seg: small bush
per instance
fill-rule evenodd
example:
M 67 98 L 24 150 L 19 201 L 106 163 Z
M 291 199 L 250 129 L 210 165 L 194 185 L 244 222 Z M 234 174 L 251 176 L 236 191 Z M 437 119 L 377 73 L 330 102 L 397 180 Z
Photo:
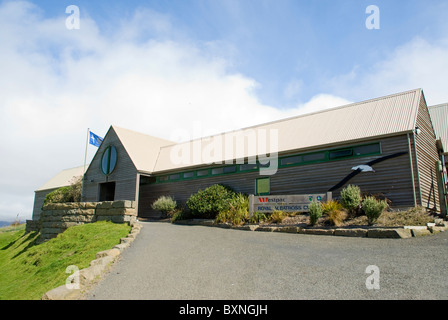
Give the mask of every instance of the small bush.
M 249 202 L 248 197 L 242 194 L 236 194 L 231 200 L 229 204 L 229 209 L 221 211 L 217 214 L 216 221 L 221 223 L 228 222 L 234 225 L 240 225 L 245 223 L 249 218 Z
M 263 222 L 267 220 L 268 220 L 268 218 L 264 213 L 260 212 L 256 211 L 258 212 L 254 212 L 252 216 L 249 220 L 250 223 L 258 223 Z
M 184 220 L 192 218 L 191 213 L 187 211 L 186 211 L 182 208 L 178 208 L 173 211 L 170 221 L 173 222 L 180 220 Z
M 61 187 L 47 194 L 44 200 L 44 205 L 51 203 L 77 202 L 81 202 L 81 197 L 82 177 L 74 177 L 72 180 L 71 185 L 67 186 Z
M 343 207 L 347 209 L 350 213 L 355 213 L 358 208 L 360 207 L 362 199 L 360 187 L 352 185 L 348 185 L 348 186 L 341 190 L 341 203 Z
M 336 200 L 333 200 L 322 203 L 322 207 L 323 215 L 326 215 L 328 220 L 330 224 L 336 226 L 340 226 L 343 221 L 347 218 L 347 213 L 343 210 L 343 206 L 338 202 Z
M 320 217 L 322 216 L 322 204 L 319 202 L 314 201 L 310 203 L 309 207 L 310 223 L 311 225 L 315 225 Z
M 162 212 L 163 215 L 168 216 L 172 216 L 177 205 L 177 203 L 172 197 L 168 196 L 161 196 L 155 201 L 154 202 L 151 207 L 155 210 Z
M 337 227 L 341 225 L 343 221 L 347 218 L 347 214 L 345 211 L 341 210 L 335 210 L 328 213 L 328 221 L 329 221 L 331 225 L 337 226 Z
M 376 198 L 372 197 L 367 197 L 363 200 L 362 205 L 362 207 L 368 219 L 368 224 L 371 225 L 375 223 L 378 219 L 382 213 L 388 206 L 386 201 L 382 200 L 377 200 Z
M 287 214 L 285 212 L 276 210 L 273 212 L 272 212 L 269 218 L 269 220 L 275 223 L 281 223 L 287 216 Z
M 234 191 L 227 187 L 217 184 L 203 190 L 199 190 L 197 193 L 190 196 L 186 203 L 191 212 L 193 216 L 205 218 L 215 218 L 220 212 L 230 210 L 232 201 L 236 195 Z
M 335 200 L 330 200 L 332 201 L 327 201 L 323 203 L 322 204 L 322 211 L 324 215 L 328 214 L 333 211 L 339 211 L 343 209 L 343 207 L 340 203 Z

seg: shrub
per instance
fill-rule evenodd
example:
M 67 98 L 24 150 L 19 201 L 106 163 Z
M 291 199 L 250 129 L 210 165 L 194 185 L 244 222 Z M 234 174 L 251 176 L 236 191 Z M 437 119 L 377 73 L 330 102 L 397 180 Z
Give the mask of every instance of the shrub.
M 354 213 L 360 206 L 362 198 L 361 195 L 361 191 L 359 187 L 353 185 L 349 185 L 342 190 L 341 191 L 341 203 L 350 213 Z
M 207 218 L 216 218 L 219 212 L 230 210 L 232 201 L 235 196 L 235 194 L 230 188 L 217 184 L 203 190 L 199 190 L 197 193 L 190 196 L 186 203 L 191 212 L 193 216 Z
M 188 219 L 192 217 L 190 212 L 186 211 L 182 208 L 178 208 L 173 211 L 170 221 L 173 222 L 180 220 L 184 220 Z
M 386 201 L 382 200 L 377 200 L 376 198 L 369 196 L 364 199 L 362 203 L 362 207 L 368 219 L 368 224 L 371 225 L 375 223 L 382 213 L 388 206 Z
M 322 216 L 322 204 L 319 202 L 314 201 L 310 203 L 309 207 L 310 223 L 311 225 L 315 225 L 320 217 Z
M 281 223 L 287 216 L 287 214 L 285 212 L 276 210 L 273 212 L 272 212 L 269 218 L 270 221 L 277 223 Z
M 225 222 L 229 222 L 234 225 L 240 225 L 244 223 L 249 219 L 249 202 L 248 197 L 242 194 L 236 194 L 230 201 L 229 205 L 229 209 L 221 211 L 217 214 L 216 221 L 224 223 Z
M 331 225 L 338 226 L 340 226 L 345 219 L 347 218 L 347 214 L 345 211 L 341 210 L 335 210 L 328 213 L 328 221 L 329 221 Z
M 44 205 L 51 203 L 77 202 L 81 201 L 81 195 L 82 177 L 74 177 L 72 180 L 71 185 L 67 186 L 61 187 L 47 194 L 44 200 Z
M 256 211 L 257 212 L 254 212 L 252 216 L 249 220 L 250 223 L 258 223 L 266 221 L 268 219 L 266 215 L 264 213 Z
M 177 204 L 175 200 L 172 197 L 168 196 L 161 196 L 155 201 L 154 202 L 151 207 L 155 210 L 162 212 L 163 215 L 167 215 L 171 216 L 176 208 Z
M 347 213 L 343 210 L 343 206 L 338 202 L 334 200 L 333 200 L 322 203 L 322 210 L 323 214 L 327 216 L 327 218 L 330 223 L 331 224 L 335 226 L 340 226 L 343 220 L 344 221 L 347 217 Z
M 339 211 L 343 209 L 343 207 L 340 203 L 335 200 L 330 200 L 332 201 L 327 201 L 321 205 L 322 207 L 322 211 L 324 215 L 327 214 L 328 214 L 333 211 Z

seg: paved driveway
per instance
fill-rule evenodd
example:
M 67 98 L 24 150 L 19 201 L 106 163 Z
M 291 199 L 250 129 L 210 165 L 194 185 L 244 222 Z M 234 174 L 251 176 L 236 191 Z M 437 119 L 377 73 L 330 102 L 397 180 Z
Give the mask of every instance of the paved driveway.
M 426 237 L 406 239 L 376 239 L 244 231 L 200 226 L 189 226 L 152 222 L 142 222 L 143 227 L 136 240 L 124 252 L 109 274 L 91 291 L 88 299 L 243 299 L 439 299 L 448 299 L 448 232 Z M 374 265 L 378 268 L 372 273 L 366 273 L 366 267 Z M 366 280 L 374 278 L 371 289 L 366 288 Z M 378 284 L 380 289 L 373 289 L 373 284 Z

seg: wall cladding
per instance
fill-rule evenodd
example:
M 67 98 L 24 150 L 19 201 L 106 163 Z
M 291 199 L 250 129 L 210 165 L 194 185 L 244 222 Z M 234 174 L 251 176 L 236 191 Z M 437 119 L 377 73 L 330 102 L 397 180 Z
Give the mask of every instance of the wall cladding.
M 43 206 L 41 215 L 39 220 L 27 220 L 26 229 L 27 232 L 40 231 L 42 240 L 44 241 L 55 237 L 67 229 L 68 227 L 105 220 L 111 221 L 117 223 L 128 223 L 132 226 L 136 221 L 136 205 L 135 201 L 123 200 L 117 201 L 91 202 L 67 203 L 56 203 Z
M 366 144 L 380 142 L 382 154 L 306 165 L 280 168 L 275 175 L 270 176 L 271 195 L 279 195 L 317 193 L 327 192 L 349 174 L 353 172 L 352 168 L 358 165 L 365 164 L 373 160 L 400 152 L 404 152 L 407 154 L 374 165 L 375 172 L 361 173 L 346 183 L 359 185 L 363 192 L 371 194 L 383 195 L 392 201 L 393 208 L 414 206 L 410 161 L 408 153 L 409 149 L 407 135 L 398 135 L 398 136 L 362 141 Z M 261 177 L 258 171 L 252 172 L 224 175 L 184 181 L 146 184 L 140 185 L 139 208 L 139 216 L 147 218 L 160 218 L 160 213 L 151 209 L 151 204 L 160 196 L 172 196 L 179 204 L 184 206 L 190 195 L 217 183 L 229 186 L 237 192 L 249 194 L 255 194 L 255 180 Z M 341 188 L 339 188 L 332 193 L 338 198 Z M 306 152 L 323 150 L 317 148 Z

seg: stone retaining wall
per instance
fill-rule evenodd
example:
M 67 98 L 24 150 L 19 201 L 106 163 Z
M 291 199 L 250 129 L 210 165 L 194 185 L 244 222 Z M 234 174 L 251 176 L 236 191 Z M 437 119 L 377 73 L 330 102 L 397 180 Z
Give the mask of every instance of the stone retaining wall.
M 118 201 L 90 202 L 68 203 L 54 203 L 43 206 L 41 215 L 39 220 L 27 220 L 26 229 L 27 232 L 36 231 L 41 231 L 41 240 L 47 240 L 55 237 L 64 231 L 69 227 L 77 225 L 99 221 L 106 220 L 118 223 L 129 223 L 131 226 L 136 220 L 136 208 L 135 201 L 123 200 Z
M 215 220 L 209 219 L 191 219 L 189 220 L 180 220 L 175 222 L 176 224 L 191 225 L 198 225 L 225 228 L 230 228 L 240 230 L 274 232 L 297 233 L 301 234 L 324 235 L 338 236 L 357 237 L 380 238 L 408 238 L 434 234 L 445 231 L 448 231 L 448 221 L 441 220 L 436 223 L 428 223 L 427 226 L 408 226 L 392 228 L 371 227 L 349 228 L 309 228 L 305 227 L 281 225 L 277 226 L 269 225 L 259 225 L 255 224 L 236 226 L 226 223 L 216 223 Z

